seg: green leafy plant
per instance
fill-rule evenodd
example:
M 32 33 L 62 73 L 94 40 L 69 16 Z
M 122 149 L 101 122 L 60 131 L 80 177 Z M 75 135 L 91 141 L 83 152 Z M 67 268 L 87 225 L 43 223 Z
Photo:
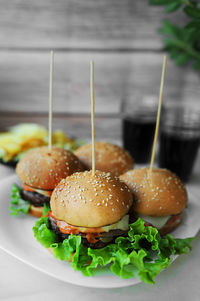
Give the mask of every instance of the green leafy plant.
M 144 225 L 144 221 L 139 218 L 136 222 L 129 225 L 130 229 L 127 237 L 117 237 L 114 242 L 101 249 L 93 249 L 83 246 L 81 242 L 81 236 L 71 234 L 68 238 L 61 241 L 58 236 L 50 228 L 48 217 L 43 217 L 38 220 L 33 228 L 35 238 L 45 247 L 51 249 L 55 258 L 65 261 L 71 261 L 71 265 L 75 270 L 79 270 L 86 276 L 92 276 L 99 268 L 110 269 L 112 273 L 122 278 L 126 279 L 134 277 L 139 277 L 143 282 L 153 284 L 154 282 L 154 277 L 160 273 L 164 269 L 168 267 L 171 261 L 173 255 L 184 253 L 188 253 L 188 250 L 191 250 L 191 243 L 194 238 L 178 239 L 174 239 L 171 235 L 167 235 L 163 238 L 159 235 L 158 230 L 150 226 L 146 227 Z
M 150 3 L 152 5 L 162 5 L 166 6 L 166 12 L 171 13 L 181 8 L 188 17 L 189 21 L 184 27 L 179 26 L 167 20 L 163 20 L 163 26 L 158 30 L 165 35 L 164 42 L 164 50 L 168 51 L 171 58 L 175 60 L 176 64 L 181 66 L 191 62 L 195 70 L 200 69 L 200 2 L 187 0 L 151 0 Z

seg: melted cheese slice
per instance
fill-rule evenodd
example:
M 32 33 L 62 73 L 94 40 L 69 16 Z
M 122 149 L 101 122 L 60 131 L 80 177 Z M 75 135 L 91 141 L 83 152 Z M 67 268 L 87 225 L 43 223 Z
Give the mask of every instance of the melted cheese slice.
M 46 190 L 34 189 L 34 191 L 44 195 L 48 197 L 50 197 L 52 193 L 52 191 L 48 190 Z
M 128 230 L 129 228 L 129 215 L 125 215 L 119 222 L 109 225 L 103 227 L 99 227 L 101 228 L 101 232 L 110 232 L 108 231 L 118 229 L 123 230 Z M 83 233 L 86 232 L 87 232 L 88 228 L 82 227 L 78 227 L 77 225 L 76 229 L 78 229 L 78 231 Z
M 140 214 L 140 215 L 137 216 L 141 218 L 146 222 L 147 222 L 151 224 L 158 229 L 161 229 L 166 223 L 171 216 L 165 216 L 161 217 L 153 216 L 148 216 Z
M 45 196 L 50 197 L 53 191 L 54 190 L 43 190 L 34 188 L 29 186 L 25 184 L 24 187 L 25 190 L 30 191 L 36 192 Z

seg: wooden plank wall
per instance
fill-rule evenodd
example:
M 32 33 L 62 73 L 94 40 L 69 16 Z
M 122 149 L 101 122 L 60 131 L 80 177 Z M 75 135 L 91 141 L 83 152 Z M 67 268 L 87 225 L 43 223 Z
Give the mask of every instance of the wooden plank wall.
M 158 96 L 162 61 L 162 40 L 157 30 L 166 16 L 163 7 L 150 7 L 147 0 L 134 1 L 130 0 L 34 0 L 15 0 L 11 1 L 1 0 L 0 21 L 0 130 L 19 122 L 37 122 L 47 125 L 49 62 L 49 49 L 55 49 L 54 117 L 54 128 L 61 128 L 67 131 L 69 135 L 88 139 L 90 135 L 89 62 L 92 58 L 95 62 L 96 128 L 97 138 L 112 139 L 116 140 L 120 138 L 121 131 L 120 116 L 122 101 L 127 98 L 136 101 L 147 95 L 153 95 Z M 192 71 L 190 67 L 178 68 L 169 60 L 167 65 L 166 84 L 164 94 L 166 102 L 175 100 L 190 101 L 197 105 L 200 97 L 199 74 Z M 176 13 L 168 17 L 181 24 L 185 23 L 184 16 Z

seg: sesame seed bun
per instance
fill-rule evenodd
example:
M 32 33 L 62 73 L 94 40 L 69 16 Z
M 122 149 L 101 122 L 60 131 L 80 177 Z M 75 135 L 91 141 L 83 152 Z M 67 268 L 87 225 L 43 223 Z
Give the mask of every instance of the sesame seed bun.
M 135 202 L 133 206 L 133 210 L 137 213 L 142 214 L 149 216 L 163 216 L 176 215 L 182 212 L 186 206 L 187 202 L 187 193 L 184 185 L 178 177 L 170 171 L 165 169 L 157 168 L 153 168 L 151 175 L 148 168 L 143 168 L 130 171 L 119 177 L 124 181 L 133 193 L 133 195 Z
M 82 165 L 76 156 L 71 152 L 62 148 L 52 147 L 51 153 L 47 147 L 41 147 L 30 151 L 21 159 L 17 165 L 16 170 L 17 173 L 22 182 L 32 187 L 41 189 L 46 190 L 53 190 L 63 177 L 65 178 L 75 172 L 84 170 L 83 169 Z
M 132 157 L 122 148 L 116 145 L 106 142 L 96 142 L 95 145 L 95 165 L 97 170 L 108 172 L 112 172 L 114 175 L 118 176 L 124 173 L 133 168 L 133 162 L 134 164 Z M 90 170 L 92 167 L 92 146 L 91 144 L 87 144 L 82 146 L 75 151 L 75 154 L 87 169 Z
M 115 223 L 128 213 L 133 201 L 132 194 L 126 185 L 116 177 L 104 172 L 96 171 L 94 176 L 92 176 L 92 171 L 86 171 L 84 172 L 76 173 L 61 181 L 55 189 L 51 197 L 50 204 L 52 212 L 57 219 L 67 222 L 67 223 L 75 226 L 90 227 L 99 227 Z

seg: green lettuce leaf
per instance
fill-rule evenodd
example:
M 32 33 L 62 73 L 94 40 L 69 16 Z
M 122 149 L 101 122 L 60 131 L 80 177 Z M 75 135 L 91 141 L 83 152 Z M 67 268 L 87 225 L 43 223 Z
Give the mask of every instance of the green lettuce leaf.
M 193 238 L 179 239 L 175 239 L 176 243 L 174 247 L 175 251 L 175 254 L 184 254 L 182 253 L 188 254 L 188 251 L 191 250 L 192 250 L 191 243 L 195 238 L 196 237 L 191 237 Z
M 50 204 L 46 203 L 44 203 L 43 208 L 43 216 L 47 214 L 50 210 Z
M 49 248 L 50 248 L 52 244 L 59 242 L 59 238 L 58 237 L 54 232 L 49 229 L 49 222 L 48 217 L 43 217 L 38 220 L 33 228 L 34 235 L 36 238 L 44 247 Z
M 101 249 L 93 249 L 82 246 L 81 237 L 76 235 L 71 234 L 68 239 L 66 239 L 61 242 L 58 236 L 53 231 L 49 229 L 49 222 L 47 216 L 37 221 L 35 226 L 33 227 L 34 235 L 41 244 L 47 248 L 51 248 L 56 259 L 70 261 L 73 268 L 82 272 L 86 276 L 91 276 L 101 269 L 109 270 L 114 274 L 124 279 L 127 279 L 133 277 L 139 277 L 143 282 L 152 284 L 154 283 L 154 279 L 161 271 L 169 266 L 173 255 L 184 253 L 191 249 L 191 243 L 194 238 L 178 239 L 174 239 L 170 234 L 163 237 L 160 236 L 157 229 L 149 226 L 145 228 L 143 220 L 139 218 L 136 222 L 129 225 L 130 229 L 127 237 L 119 237 L 112 243 Z
M 29 202 L 22 199 L 21 196 L 21 191 L 19 187 L 15 184 L 13 184 L 11 192 L 11 198 L 10 205 L 9 210 L 10 208 L 10 214 L 14 216 L 19 215 L 21 213 L 26 214 L 28 213 L 30 208 L 30 204 Z

